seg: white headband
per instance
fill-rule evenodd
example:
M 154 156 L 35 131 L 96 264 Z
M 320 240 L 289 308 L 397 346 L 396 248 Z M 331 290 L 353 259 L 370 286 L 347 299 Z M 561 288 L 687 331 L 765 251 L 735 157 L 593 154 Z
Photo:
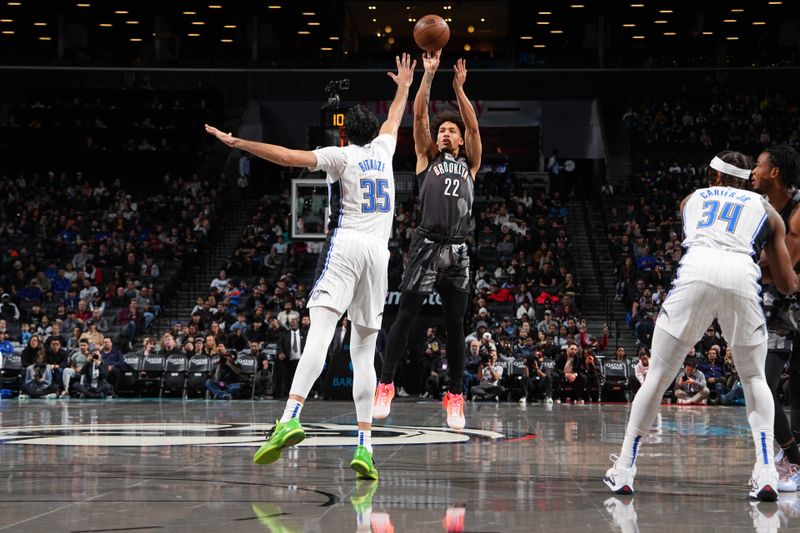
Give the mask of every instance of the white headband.
M 749 179 L 751 175 L 751 171 L 747 169 L 743 169 L 730 164 L 715 156 L 709 165 L 709 167 L 728 175 L 734 176 L 741 179 Z

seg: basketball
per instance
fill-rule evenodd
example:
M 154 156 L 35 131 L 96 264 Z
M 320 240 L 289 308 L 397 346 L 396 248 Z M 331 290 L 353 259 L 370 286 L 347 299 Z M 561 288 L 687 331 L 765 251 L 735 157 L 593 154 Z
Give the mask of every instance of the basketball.
M 416 23 L 413 32 L 414 39 L 417 45 L 422 49 L 428 52 L 432 52 L 444 48 L 448 41 L 450 36 L 450 29 L 446 21 L 441 17 L 434 14 L 421 17 Z

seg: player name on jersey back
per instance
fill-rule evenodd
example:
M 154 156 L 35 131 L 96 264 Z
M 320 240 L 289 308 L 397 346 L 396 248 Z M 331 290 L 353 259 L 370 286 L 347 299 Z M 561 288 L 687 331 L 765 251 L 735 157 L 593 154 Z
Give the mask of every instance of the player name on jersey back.
M 362 172 L 375 171 L 381 172 L 385 172 L 386 164 L 382 161 L 377 160 L 373 159 L 365 159 L 367 160 L 359 161 L 358 165 Z

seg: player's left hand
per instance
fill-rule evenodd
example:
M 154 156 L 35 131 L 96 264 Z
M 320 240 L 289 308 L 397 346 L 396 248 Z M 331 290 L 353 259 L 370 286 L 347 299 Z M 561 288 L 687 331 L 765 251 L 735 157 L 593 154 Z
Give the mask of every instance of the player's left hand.
M 403 52 L 402 57 L 396 55 L 397 73 L 389 72 L 387 73 L 398 86 L 410 87 L 413 80 L 413 74 L 416 64 L 416 59 L 412 63 L 410 54 L 404 53 Z
M 228 146 L 232 147 L 235 141 L 235 137 L 230 133 L 225 133 L 212 126 L 205 124 L 205 128 L 206 132 L 214 136 L 219 140 Z
M 463 59 L 458 59 L 454 65 L 454 69 L 455 75 L 453 81 L 453 87 L 457 90 L 463 88 L 466 78 L 467 72 L 466 65 L 466 61 Z

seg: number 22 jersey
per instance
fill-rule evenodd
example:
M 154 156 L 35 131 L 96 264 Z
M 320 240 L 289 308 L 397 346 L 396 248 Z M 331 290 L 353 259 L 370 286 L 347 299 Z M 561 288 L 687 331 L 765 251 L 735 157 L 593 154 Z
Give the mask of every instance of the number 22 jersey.
M 446 152 L 440 152 L 429 164 L 426 170 L 418 174 L 418 179 L 421 219 L 419 225 L 424 231 L 453 238 L 462 238 L 466 236 L 469 228 L 474 196 L 474 184 L 467 160 L 463 157 L 456 158 Z

